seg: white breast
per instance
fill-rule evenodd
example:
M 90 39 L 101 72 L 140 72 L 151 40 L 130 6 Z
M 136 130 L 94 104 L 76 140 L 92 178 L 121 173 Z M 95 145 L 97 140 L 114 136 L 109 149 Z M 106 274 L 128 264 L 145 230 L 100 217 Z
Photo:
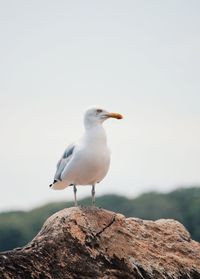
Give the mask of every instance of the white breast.
M 62 176 L 62 179 L 65 180 L 65 179 L 71 183 L 78 185 L 91 185 L 101 181 L 104 178 L 108 171 L 110 162 L 110 154 L 108 149 L 106 150 L 99 149 L 97 153 L 97 150 L 82 149 L 77 152 L 72 160 L 67 167 L 65 171 L 64 169 Z
M 92 131 L 83 138 L 77 146 L 72 159 L 64 170 L 61 177 L 63 181 L 64 180 L 68 181 L 68 183 L 79 185 L 91 185 L 101 181 L 104 178 L 108 171 L 110 163 L 110 152 L 107 146 L 105 132 L 102 126 L 99 130 Z

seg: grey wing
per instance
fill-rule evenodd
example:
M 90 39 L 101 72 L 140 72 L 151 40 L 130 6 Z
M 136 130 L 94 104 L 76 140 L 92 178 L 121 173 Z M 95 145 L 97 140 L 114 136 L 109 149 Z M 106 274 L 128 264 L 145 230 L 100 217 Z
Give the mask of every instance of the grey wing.
M 57 168 L 54 178 L 54 183 L 61 180 L 61 175 L 63 170 L 70 160 L 73 154 L 74 148 L 75 148 L 75 144 L 72 144 L 68 146 L 60 160 L 59 160 L 57 164 Z

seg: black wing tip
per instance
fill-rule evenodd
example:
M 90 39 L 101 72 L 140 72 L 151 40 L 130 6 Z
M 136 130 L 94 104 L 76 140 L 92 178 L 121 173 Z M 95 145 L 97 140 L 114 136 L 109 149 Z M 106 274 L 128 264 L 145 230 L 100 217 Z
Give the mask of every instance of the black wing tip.
M 49 185 L 50 189 L 53 185 L 54 184 L 60 180 L 54 180 L 52 184 Z

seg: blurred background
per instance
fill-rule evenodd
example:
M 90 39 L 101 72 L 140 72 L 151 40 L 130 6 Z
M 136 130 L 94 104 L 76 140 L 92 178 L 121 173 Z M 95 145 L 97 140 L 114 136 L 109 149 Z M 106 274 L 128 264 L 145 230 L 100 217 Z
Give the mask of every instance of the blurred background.
M 200 240 L 200 192 L 198 186 L 200 182 L 200 92 L 200 51 L 200 2 L 195 0 L 145 1 L 126 0 L 92 1 L 45 0 L 41 1 L 8 0 L 0 2 L 0 125 L 1 129 L 0 146 L 0 190 L 0 250 L 9 249 L 27 242 L 38 231 L 46 217 L 65 206 L 69 206 L 73 197 L 71 188 L 61 191 L 51 191 L 48 186 L 52 181 L 57 162 L 66 146 L 80 137 L 83 131 L 82 119 L 84 111 L 89 107 L 96 106 L 121 113 L 125 116 L 123 121 L 109 121 L 105 124 L 112 153 L 111 167 L 106 179 L 96 187 L 99 205 L 121 212 L 128 216 L 134 216 L 153 219 L 162 217 L 178 219 L 186 225 L 195 239 Z M 90 203 L 86 197 L 90 195 L 90 187 L 78 187 L 78 196 L 84 204 Z

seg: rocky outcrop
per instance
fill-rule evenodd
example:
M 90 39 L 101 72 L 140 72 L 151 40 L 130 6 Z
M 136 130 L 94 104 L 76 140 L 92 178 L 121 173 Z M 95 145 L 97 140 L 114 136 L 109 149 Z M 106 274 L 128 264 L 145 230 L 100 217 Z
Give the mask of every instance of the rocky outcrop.
M 25 278 L 29 279 L 34 278 L 51 278 L 55 279 L 74 278 L 118 278 L 149 279 L 153 278 L 174 279 L 200 278 L 200 243 L 191 240 L 190 236 L 182 224 L 174 220 L 168 220 L 148 221 L 135 218 L 125 218 L 123 215 L 93 207 L 74 207 L 60 211 L 53 215 L 44 223 L 43 227 L 36 237 L 25 247 L 5 252 L 0 254 L 0 278 Z

